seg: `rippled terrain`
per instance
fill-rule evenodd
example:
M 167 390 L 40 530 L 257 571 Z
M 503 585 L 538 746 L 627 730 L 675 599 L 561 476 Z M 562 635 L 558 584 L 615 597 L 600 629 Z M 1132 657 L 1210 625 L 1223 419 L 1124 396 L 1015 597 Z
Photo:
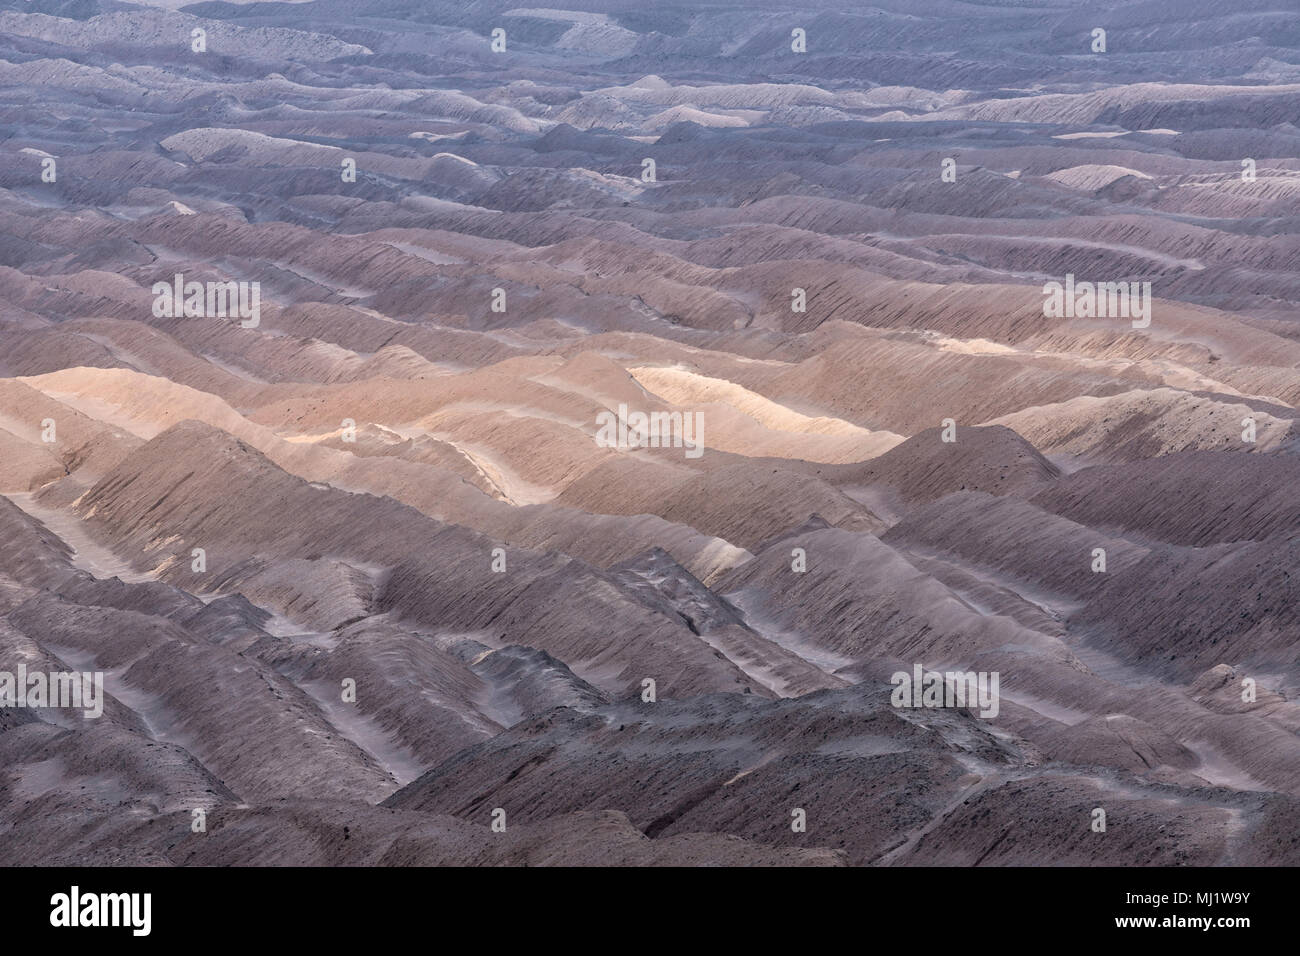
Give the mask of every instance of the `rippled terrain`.
M 1300 18 L 1291 0 L 1015 3 L 884 0 L 874 5 L 589 0 L 572 10 L 410 0 L 271 3 L 0 0 L 0 863 L 208 865 L 1297 865 L 1300 860 Z M 58 674 L 84 675 L 81 697 L 55 699 Z

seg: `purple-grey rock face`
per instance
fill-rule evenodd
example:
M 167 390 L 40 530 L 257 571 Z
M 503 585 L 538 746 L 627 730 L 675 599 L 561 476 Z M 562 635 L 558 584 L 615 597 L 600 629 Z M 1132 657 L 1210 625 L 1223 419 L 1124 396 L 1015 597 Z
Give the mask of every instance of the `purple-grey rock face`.
M 576 9 L 415 0 L 273 3 L 0 0 L 0 864 L 321 865 L 1300 865 L 1300 24 L 1292 0 L 952 4 L 939 0 L 671 3 L 589 0 Z

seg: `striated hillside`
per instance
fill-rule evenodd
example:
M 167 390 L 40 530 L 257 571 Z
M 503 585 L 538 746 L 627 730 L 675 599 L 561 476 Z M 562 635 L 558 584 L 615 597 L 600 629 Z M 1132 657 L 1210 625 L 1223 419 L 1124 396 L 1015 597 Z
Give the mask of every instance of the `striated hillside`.
M 1300 865 L 1300 23 L 1293 0 L 1024 3 L 590 0 L 571 10 L 485 2 L 0 0 L 0 846 L 0 864 L 200 866 L 1154 866 Z M 99 700 L 6 696 L 21 673 L 98 675 Z

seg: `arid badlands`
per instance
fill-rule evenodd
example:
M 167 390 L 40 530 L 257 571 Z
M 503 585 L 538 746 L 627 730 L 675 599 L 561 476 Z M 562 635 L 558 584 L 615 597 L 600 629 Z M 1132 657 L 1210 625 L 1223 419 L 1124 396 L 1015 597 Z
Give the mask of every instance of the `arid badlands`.
M 558 9 L 443 0 L 311 0 L 299 4 L 1 0 L 0 37 L 0 863 L 122 865 L 1298 865 L 1300 851 L 1300 15 L 1293 0 L 988 0 L 810 0 L 587 0 Z

